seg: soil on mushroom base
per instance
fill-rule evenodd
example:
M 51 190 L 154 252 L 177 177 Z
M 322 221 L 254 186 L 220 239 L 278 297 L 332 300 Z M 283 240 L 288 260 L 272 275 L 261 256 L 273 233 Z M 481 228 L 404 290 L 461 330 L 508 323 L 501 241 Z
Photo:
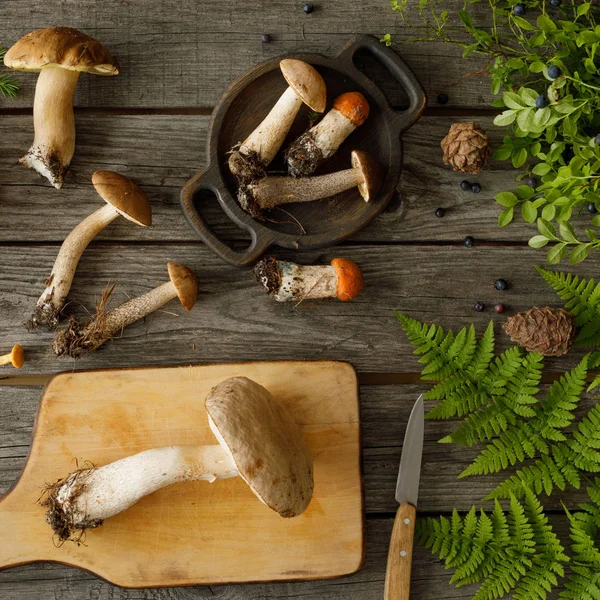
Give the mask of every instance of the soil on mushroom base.
M 230 169 L 236 176 L 240 183 L 247 183 L 261 179 L 267 176 L 267 171 L 263 163 L 259 154 L 253 150 L 246 149 L 240 153 L 241 144 L 237 144 L 231 151 L 229 161 Z
M 53 291 L 44 302 L 42 305 L 38 304 L 30 318 L 23 323 L 28 331 L 33 331 L 41 327 L 44 327 L 51 331 L 56 329 L 58 327 L 61 317 L 61 309 L 55 307 L 52 301 L 54 295 Z
M 254 275 L 258 282 L 261 283 L 269 295 L 275 294 L 279 291 L 282 281 L 281 274 L 277 265 L 277 260 L 271 257 L 262 260 L 257 263 L 254 269 Z
M 289 148 L 286 153 L 286 160 L 288 164 L 288 173 L 294 177 L 299 177 L 311 175 L 323 160 L 323 155 L 322 151 L 316 144 L 312 133 L 307 132 L 295 141 Z

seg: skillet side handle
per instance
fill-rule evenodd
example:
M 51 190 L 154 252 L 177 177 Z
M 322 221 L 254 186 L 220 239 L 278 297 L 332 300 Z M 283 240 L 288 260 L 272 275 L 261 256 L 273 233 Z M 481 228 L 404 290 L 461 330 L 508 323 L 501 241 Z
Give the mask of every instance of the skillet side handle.
M 186 183 L 181 192 L 180 201 L 185 217 L 204 243 L 220 257 L 227 262 L 238 267 L 248 266 L 256 261 L 265 252 L 272 242 L 270 238 L 259 238 L 255 230 L 250 227 L 243 227 L 250 233 L 251 239 L 250 247 L 243 251 L 236 251 L 220 240 L 208 226 L 195 207 L 193 200 L 195 194 L 201 190 L 208 190 L 217 196 L 220 204 L 222 204 L 224 194 L 228 192 L 212 181 L 211 172 L 211 166 L 196 175 Z
M 409 98 L 409 108 L 404 111 L 398 111 L 397 126 L 400 134 L 410 128 L 418 119 L 426 106 L 427 100 L 424 90 L 414 74 L 398 54 L 371 35 L 362 35 L 353 40 L 343 49 L 338 58 L 348 61 L 354 66 L 354 56 L 360 49 L 365 49 L 375 56 L 379 61 L 402 86 Z

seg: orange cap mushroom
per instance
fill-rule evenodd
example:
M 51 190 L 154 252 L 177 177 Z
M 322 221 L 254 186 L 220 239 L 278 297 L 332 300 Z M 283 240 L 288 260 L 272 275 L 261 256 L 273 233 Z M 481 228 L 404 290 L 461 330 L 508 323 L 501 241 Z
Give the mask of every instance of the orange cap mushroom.
M 20 344 L 15 344 L 10 353 L 0 356 L 0 365 L 12 364 L 16 368 L 21 368 L 24 363 L 24 350 Z
M 344 116 L 356 127 L 362 125 L 368 117 L 370 112 L 370 107 L 368 102 L 364 96 L 358 92 L 348 92 L 337 97 L 334 101 L 333 108 L 340 112 Z
M 336 258 L 332 260 L 331 265 L 335 270 L 337 278 L 337 285 L 336 290 L 338 299 L 342 301 L 349 301 L 355 298 L 362 290 L 364 285 L 363 274 L 357 264 L 351 260 L 343 258 Z

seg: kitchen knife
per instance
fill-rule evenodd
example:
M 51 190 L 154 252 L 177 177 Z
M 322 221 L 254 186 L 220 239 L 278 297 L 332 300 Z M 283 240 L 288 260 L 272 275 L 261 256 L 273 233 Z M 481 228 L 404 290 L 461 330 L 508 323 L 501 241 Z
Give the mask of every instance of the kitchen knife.
M 395 518 L 389 548 L 385 584 L 385 600 L 408 600 L 410 595 L 410 584 L 413 546 L 420 475 L 424 433 L 424 404 L 422 396 L 419 396 L 412 410 L 407 426 L 402 451 L 396 489 L 396 499 L 400 505 Z

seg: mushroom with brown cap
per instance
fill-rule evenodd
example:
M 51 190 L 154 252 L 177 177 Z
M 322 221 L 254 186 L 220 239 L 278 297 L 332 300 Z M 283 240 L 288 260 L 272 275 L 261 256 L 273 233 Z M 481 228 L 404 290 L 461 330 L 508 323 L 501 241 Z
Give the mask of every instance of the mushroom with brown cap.
M 141 296 L 134 298 L 109 311 L 105 310 L 108 298 L 112 292 L 112 288 L 103 294 L 103 298 L 98 307 L 96 315 L 84 325 L 80 325 L 75 319 L 71 318 L 66 328 L 58 332 L 53 342 L 53 349 L 57 356 L 66 355 L 77 358 L 89 351 L 93 351 L 122 332 L 125 327 L 157 310 L 173 299 L 178 298 L 186 311 L 190 311 L 195 304 L 198 292 L 198 285 L 194 273 L 187 267 L 170 261 L 167 266 L 170 281 L 165 283 Z
M 283 59 L 280 63 L 280 68 L 288 86 L 266 117 L 238 148 L 231 152 L 228 162 L 230 171 L 242 181 L 252 180 L 265 174 L 265 169 L 273 159 L 283 143 L 302 104 L 306 104 L 314 111 L 322 113 L 326 106 L 326 84 L 316 69 L 307 63 L 296 59 Z
M 75 144 L 75 123 L 73 109 L 74 90 L 81 72 L 107 76 L 119 74 L 118 63 L 108 50 L 93 38 L 75 29 L 63 27 L 55 27 L 37 30 L 28 34 L 15 43 L 5 54 L 4 61 L 6 67 L 18 70 L 39 72 L 34 101 L 34 142 L 25 156 L 21 158 L 21 162 L 34 169 L 49 180 L 54 187 L 60 188 L 74 152 Z
M 145 227 L 151 225 L 152 213 L 149 201 L 145 193 L 128 178 L 112 171 L 97 171 L 92 176 L 92 182 L 96 191 L 107 205 L 97 210 L 86 218 L 72 230 L 62 244 L 56 259 L 50 276 L 46 281 L 46 287 L 39 299 L 34 313 L 26 324 L 29 328 L 45 327 L 54 328 L 58 325 L 75 273 L 79 261 L 84 251 L 91 241 L 106 227 L 120 215 L 138 225 Z
M 342 301 L 351 301 L 362 291 L 364 283 L 361 271 L 357 264 L 346 258 L 336 258 L 332 260 L 330 265 L 302 265 L 269 257 L 261 260 L 254 266 L 254 275 L 267 293 L 279 302 L 300 301 L 306 299 L 336 298 Z
M 173 483 L 203 480 L 211 482 L 240 475 L 260 501 L 286 519 L 303 514 L 311 500 L 314 486 L 312 457 L 298 427 L 285 407 L 274 399 L 269 391 L 257 383 L 245 377 L 235 377 L 223 381 L 211 390 L 205 401 L 209 425 L 219 444 L 199 446 L 173 446 L 151 449 L 103 466 L 77 470 L 48 488 L 42 504 L 47 507 L 46 519 L 61 541 L 77 537 L 82 531 L 99 526 L 105 520 L 130 507 L 146 495 Z
M 349 92 L 338 96 L 335 100 L 332 108 L 323 119 L 293 142 L 286 152 L 286 158 L 289 174 L 295 177 L 311 175 L 325 160 L 334 154 L 342 143 L 354 130 L 365 122 L 369 115 L 370 107 L 365 97 L 360 92 Z
M 351 153 L 351 168 L 344 170 L 317 176 L 302 178 L 296 178 L 284 176 L 267 177 L 241 186 L 238 190 L 238 200 L 242 208 L 254 217 L 259 219 L 263 217 L 263 211 L 271 209 L 283 204 L 312 201 L 328 198 L 344 191 L 357 187 L 361 195 L 366 202 L 370 201 L 378 194 L 382 181 L 381 168 L 374 157 L 367 153 L 356 150 Z
M 21 368 L 24 363 L 24 350 L 20 344 L 15 344 L 10 353 L 0 356 L 0 365 L 12 364 L 13 367 L 17 368 Z

